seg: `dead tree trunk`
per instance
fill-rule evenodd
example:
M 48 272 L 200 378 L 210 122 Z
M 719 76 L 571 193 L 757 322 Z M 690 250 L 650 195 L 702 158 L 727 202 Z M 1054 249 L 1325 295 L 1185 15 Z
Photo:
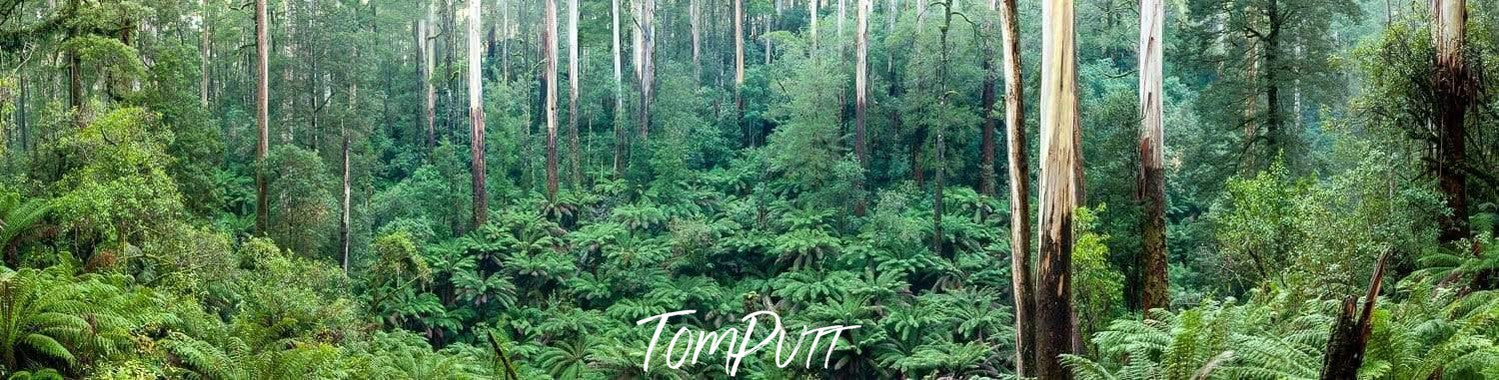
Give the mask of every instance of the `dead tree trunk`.
M 1356 309 L 1356 297 L 1350 296 L 1343 300 L 1341 313 L 1333 326 L 1330 334 L 1320 378 L 1324 380 L 1347 380 L 1356 379 L 1358 370 L 1362 366 L 1366 346 L 1372 330 L 1372 313 L 1382 285 L 1388 252 L 1379 258 L 1365 297 L 1361 311 Z

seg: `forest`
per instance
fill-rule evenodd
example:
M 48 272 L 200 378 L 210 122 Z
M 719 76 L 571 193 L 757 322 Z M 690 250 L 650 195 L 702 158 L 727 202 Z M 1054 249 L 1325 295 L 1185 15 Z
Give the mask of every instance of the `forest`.
M 0 379 L 84 379 L 1499 379 L 1499 95 L 1499 0 L 0 0 Z

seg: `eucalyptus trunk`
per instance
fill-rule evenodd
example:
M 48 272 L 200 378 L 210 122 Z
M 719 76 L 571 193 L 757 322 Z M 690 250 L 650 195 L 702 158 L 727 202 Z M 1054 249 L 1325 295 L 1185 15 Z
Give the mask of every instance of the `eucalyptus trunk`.
M 855 152 L 862 172 L 867 173 L 869 166 L 869 155 L 867 143 L 866 119 L 867 115 L 868 71 L 867 53 L 868 47 L 868 18 L 871 5 L 869 0 L 857 0 L 856 30 L 855 103 Z M 855 214 L 860 216 L 864 215 L 866 207 L 865 197 L 861 194 L 855 205 Z M 855 189 L 861 193 L 864 189 L 864 182 L 862 174 L 855 184 Z
M 1433 0 L 1432 5 L 1432 33 L 1436 50 L 1436 66 L 1435 77 L 1436 91 L 1434 124 L 1436 128 L 1437 139 L 1435 167 L 1439 190 L 1452 212 L 1439 218 L 1440 233 L 1439 238 L 1444 243 L 1456 242 L 1471 235 L 1468 219 L 1468 197 L 1466 189 L 1466 173 L 1465 120 L 1467 111 L 1474 105 L 1476 83 L 1464 57 L 1467 10 L 1465 0 Z
M 488 211 L 487 202 L 485 143 L 485 115 L 483 107 L 481 54 L 482 49 L 479 34 L 481 22 L 481 0 L 469 0 L 469 21 L 467 31 L 469 111 L 471 122 L 471 143 L 473 202 L 473 226 L 476 230 L 486 224 Z
M 268 153 L 269 133 L 268 106 L 268 74 L 269 44 L 268 35 L 267 0 L 257 0 L 255 4 L 256 15 L 255 20 L 257 58 L 256 65 L 257 88 L 255 97 L 257 119 L 258 139 L 256 154 L 257 169 L 256 174 L 257 192 L 256 227 L 257 233 L 263 236 L 267 233 L 269 221 L 268 183 L 265 173 L 268 168 L 264 167 Z
M 557 26 L 557 0 L 544 0 L 544 21 L 545 25 L 541 35 L 545 50 L 543 73 L 545 90 L 545 113 L 547 134 L 546 147 L 546 177 L 547 195 L 549 200 L 554 200 L 558 189 L 557 117 L 557 83 L 556 79 L 558 50 L 556 38 Z
M 1071 373 L 1061 364 L 1060 355 L 1073 353 L 1075 320 L 1072 302 L 1071 256 L 1074 245 L 1075 210 L 1082 198 L 1080 169 L 1079 134 L 1073 0 L 1050 0 L 1042 4 L 1043 27 L 1040 99 L 1041 143 L 1041 163 L 1039 207 L 1039 267 L 1037 273 L 1038 285 L 1036 295 L 1037 347 L 1036 376 L 1043 379 L 1071 379 Z
M 1024 125 L 1023 88 L 1018 33 L 1017 0 L 1002 0 L 1000 11 L 1005 92 L 1005 119 L 1008 148 L 1008 165 L 1011 212 L 1010 226 L 1012 261 L 1012 283 L 1015 302 L 1017 373 L 1028 377 L 1035 375 L 1036 351 L 1035 297 L 1034 280 L 1031 263 L 1030 186 L 1030 170 L 1028 166 L 1028 143 Z
M 582 183 L 581 162 L 582 158 L 580 153 L 578 121 L 580 83 L 582 76 L 580 68 L 578 38 L 579 0 L 571 0 L 569 4 L 569 66 L 568 70 L 570 90 L 569 95 L 569 132 L 571 164 L 570 180 L 575 189 Z
M 1164 13 L 1164 0 L 1141 0 L 1139 62 L 1139 95 L 1141 118 L 1139 143 L 1140 169 L 1137 195 L 1143 207 L 1142 219 L 1142 270 L 1144 274 L 1141 299 L 1143 310 L 1169 307 L 1165 226 L 1165 213 L 1166 199 L 1163 168 L 1163 142 L 1162 59 L 1163 53 L 1162 36 Z

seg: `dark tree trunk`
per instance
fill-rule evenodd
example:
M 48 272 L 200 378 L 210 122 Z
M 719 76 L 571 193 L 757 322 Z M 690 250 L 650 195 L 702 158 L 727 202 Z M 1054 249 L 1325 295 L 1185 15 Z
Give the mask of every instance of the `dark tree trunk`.
M 1031 262 L 1031 231 L 1029 191 L 1030 185 L 1030 173 L 1028 165 L 1028 144 L 1024 126 L 1023 105 L 1023 86 L 1018 37 L 1017 0 L 1002 0 L 1000 15 L 1002 26 L 1003 60 L 1005 77 L 1006 129 L 1008 144 L 1008 165 L 1011 215 L 1010 222 L 1012 262 L 1012 283 L 1015 307 L 1016 329 L 1016 373 L 1024 376 L 1034 376 L 1036 359 L 1035 295 Z
M 980 187 L 980 193 L 984 195 L 993 196 L 997 194 L 997 174 L 995 165 L 996 157 L 996 136 L 997 121 L 993 116 L 996 99 L 995 88 L 995 74 L 992 70 L 993 66 L 994 50 L 992 46 L 986 46 L 986 55 L 982 63 L 982 70 L 985 76 L 982 84 L 981 95 L 983 122 L 981 142 Z
M 1282 18 L 1279 12 L 1278 0 L 1269 0 L 1266 11 L 1268 15 L 1269 33 L 1263 38 L 1265 45 L 1263 52 L 1266 100 L 1266 114 L 1265 118 L 1267 149 L 1268 159 L 1272 159 L 1284 153 L 1286 132 L 1282 130 L 1282 118 L 1280 107 L 1278 75 L 1279 67 L 1280 32 L 1282 28 Z
M 1357 378 L 1358 369 L 1362 366 L 1367 343 L 1372 330 L 1372 315 L 1382 284 L 1388 254 L 1380 255 L 1360 312 L 1356 307 L 1356 297 L 1350 296 L 1343 300 L 1341 313 L 1332 327 L 1328 342 L 1320 379 L 1325 380 L 1351 380 Z
M 1473 105 L 1476 86 L 1464 57 L 1465 29 L 1467 19 L 1466 0 L 1436 0 L 1432 6 L 1434 42 L 1437 48 L 1435 79 L 1435 127 L 1437 135 L 1436 158 L 1433 163 L 1438 180 L 1438 188 L 1452 212 L 1439 218 L 1440 235 L 1439 240 L 1444 243 L 1452 243 L 1468 237 L 1471 233 L 1468 220 L 1468 198 L 1466 190 L 1466 174 L 1463 167 L 1466 163 L 1466 149 L 1465 145 L 1466 129 L 1465 123 L 1467 110 Z

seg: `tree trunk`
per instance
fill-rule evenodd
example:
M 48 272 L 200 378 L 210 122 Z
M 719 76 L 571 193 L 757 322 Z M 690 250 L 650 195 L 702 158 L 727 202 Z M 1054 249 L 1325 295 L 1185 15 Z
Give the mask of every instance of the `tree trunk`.
M 1139 142 L 1140 168 L 1137 196 L 1143 207 L 1142 234 L 1142 268 L 1144 275 L 1141 300 L 1143 310 L 1169 307 L 1165 226 L 1165 192 L 1163 166 L 1163 150 L 1162 33 L 1164 15 L 1163 0 L 1141 0 L 1140 24 L 1139 93 L 1140 108 L 1142 117 Z
M 1372 330 L 1372 315 L 1382 284 L 1388 253 L 1379 258 L 1360 312 L 1356 307 L 1356 297 L 1350 296 L 1343 300 L 1341 313 L 1335 322 L 1330 333 L 1320 379 L 1327 380 L 1357 379 L 1358 369 L 1362 366 L 1366 347 Z
M 689 5 L 689 18 L 690 30 L 692 63 L 694 71 L 694 81 L 701 81 L 700 45 L 701 31 L 701 9 L 700 0 L 690 0 Z
M 1466 174 L 1462 166 L 1466 164 L 1465 129 L 1465 115 L 1474 102 L 1476 84 L 1470 72 L 1463 53 L 1465 42 L 1465 24 L 1467 19 L 1466 0 L 1435 0 L 1432 6 L 1434 43 L 1436 48 L 1436 74 L 1435 124 L 1437 136 L 1437 158 L 1433 163 L 1438 178 L 1439 190 L 1452 212 L 1439 218 L 1440 242 L 1451 243 L 1471 236 L 1468 221 L 1468 198 L 1466 190 Z
M 1279 0 L 1269 0 L 1266 11 L 1268 15 L 1269 31 L 1264 40 L 1265 44 L 1263 54 L 1266 89 L 1266 111 L 1265 126 L 1269 160 L 1284 153 L 1285 143 L 1280 112 L 1278 75 L 1279 67 L 1280 31 L 1282 27 L 1282 18 L 1279 12 Z
M 430 45 L 427 34 L 427 18 L 418 19 L 416 32 L 417 44 L 418 70 L 420 89 L 423 95 L 422 115 L 421 119 L 426 128 L 426 141 L 429 151 L 436 148 L 436 139 L 434 122 L 435 114 L 435 107 L 434 92 L 431 81 L 431 59 L 429 51 Z
M 507 83 L 511 78 L 511 74 L 509 51 L 509 46 L 512 26 L 511 21 L 511 8 L 506 0 L 500 0 L 499 5 L 501 13 L 500 50 L 502 73 L 501 78 Z
M 481 79 L 482 69 L 480 55 L 482 50 L 479 33 L 481 23 L 481 0 L 469 0 L 469 21 L 467 30 L 469 110 L 471 122 L 471 141 L 473 204 L 473 228 L 478 229 L 487 223 L 488 202 L 486 180 L 485 120 Z
M 764 65 L 770 65 L 772 61 L 773 55 L 772 41 L 767 34 L 771 31 L 772 25 L 772 19 L 767 15 L 764 19 L 764 25 L 762 30 L 761 37 L 764 43 L 763 55 L 764 59 Z
M 840 40 L 844 35 L 844 24 L 846 16 L 846 0 L 838 0 L 837 7 L 837 15 L 836 28 L 837 34 Z
M 1031 240 L 1030 207 L 1030 163 L 1025 157 L 1030 149 L 1025 138 L 1025 82 L 1021 82 L 1021 46 L 1019 42 L 1019 22 L 1016 18 L 1016 0 L 1003 0 L 1000 9 L 1001 38 L 1003 43 L 1004 71 L 1004 135 L 1009 143 L 1010 203 L 1010 276 L 1015 294 L 1015 372 L 1027 377 L 1036 375 L 1036 289 L 1031 272 L 1030 245 Z
M 569 100 L 569 130 L 571 165 L 570 176 L 572 186 L 576 189 L 582 184 L 581 162 L 582 158 L 580 153 L 578 121 L 580 83 L 582 76 L 580 68 L 578 40 L 579 0 L 571 0 L 569 8 L 569 81 L 570 85 Z
M 734 85 L 736 109 L 737 114 L 736 119 L 746 141 L 746 146 L 754 146 L 754 137 L 744 122 L 745 105 L 743 99 L 742 88 L 744 84 L 744 66 L 743 25 L 744 19 L 743 0 L 734 0 L 734 34 L 735 56 L 735 70 Z
M 995 89 L 996 75 L 993 70 L 995 50 L 992 41 L 987 39 L 984 43 L 984 55 L 981 65 L 984 77 L 981 87 L 981 109 L 983 122 L 981 138 L 980 193 L 989 196 L 994 196 L 997 192 L 996 188 L 997 176 L 995 164 L 996 158 L 996 135 L 997 121 L 993 116 L 996 99 Z M 985 23 L 986 34 L 993 35 L 993 23 Z M 990 0 L 990 10 L 994 11 L 995 0 Z
M 814 56 L 817 46 L 817 4 L 818 0 L 808 0 L 809 24 L 809 55 Z
M 627 142 L 623 127 L 623 113 L 624 106 L 622 73 L 619 0 L 611 0 L 613 68 L 615 89 L 614 95 L 615 103 L 613 111 L 613 121 L 615 142 L 613 160 L 613 166 L 615 177 L 622 177 L 625 163 L 623 157 Z
M 642 29 L 642 11 L 643 7 L 640 0 L 630 0 L 632 21 L 631 19 L 632 31 L 632 65 L 634 72 L 634 80 L 638 84 L 642 75 L 643 52 L 642 47 L 644 46 Z
M 268 185 L 264 167 L 268 151 L 269 134 L 268 115 L 268 58 L 269 60 L 268 22 L 266 6 L 267 0 L 257 0 L 255 4 L 256 19 L 256 31 L 257 61 L 256 65 L 257 81 L 256 99 L 258 138 L 256 153 L 257 168 L 256 173 L 257 191 L 256 230 L 259 235 L 264 236 L 268 230 L 269 218 Z
M 210 25 L 211 15 L 208 14 L 208 3 L 204 0 L 199 0 L 200 14 L 203 23 L 200 33 L 200 106 L 206 110 L 209 104 L 210 73 L 211 49 L 212 43 Z
M 454 52 L 458 50 L 457 46 L 456 13 L 454 6 L 455 0 L 446 0 L 442 18 L 447 39 L 446 49 L 444 53 L 445 61 L 445 70 L 442 76 L 447 79 L 444 93 L 445 103 L 443 124 L 450 135 L 457 135 L 456 116 L 456 97 L 453 90 L 461 85 L 456 82 L 460 79 L 454 75 Z
M 346 275 L 349 271 L 350 246 L 351 200 L 350 144 L 350 140 L 347 130 L 341 131 L 342 139 L 342 172 L 343 178 L 342 185 L 341 212 L 339 232 L 340 250 L 342 258 L 342 268 Z
M 655 67 L 654 56 L 656 34 L 655 25 L 653 20 L 655 11 L 655 0 L 643 0 L 642 11 L 638 16 L 641 20 L 642 25 L 641 56 L 642 61 L 640 65 L 642 70 L 640 77 L 641 99 L 639 121 L 639 134 L 642 141 L 648 141 L 651 122 L 651 110 L 654 94 Z
M 1028 152 L 1028 145 L 1024 127 L 1023 104 L 1023 86 L 1018 35 L 1017 0 L 1002 0 L 1000 12 L 1005 89 L 1005 116 L 1011 213 L 1010 223 L 1012 262 L 1012 282 L 1015 305 L 1016 333 L 1016 373 L 1027 377 L 1034 376 L 1036 357 L 1036 328 L 1034 316 L 1035 296 L 1030 251 L 1031 242 Z
M 69 101 L 70 110 L 74 112 L 73 119 L 75 126 L 81 126 L 83 121 L 82 113 L 84 109 L 81 68 L 81 59 L 76 49 L 69 49 L 66 54 L 68 62 L 69 84 Z M 77 13 L 80 6 L 78 0 L 71 0 L 69 3 L 69 11 Z M 69 32 L 70 35 L 77 35 L 77 28 L 73 27 Z M 265 35 L 260 32 L 259 36 Z
M 866 119 L 867 115 L 868 71 L 867 53 L 868 47 L 868 19 L 871 6 L 870 0 L 857 0 L 856 31 L 855 119 L 855 152 L 861 168 L 861 173 L 867 173 L 869 166 L 869 155 L 867 143 Z M 855 185 L 855 189 L 861 193 L 855 204 L 854 214 L 862 217 L 865 213 L 866 203 L 865 197 L 862 193 L 864 189 L 864 176 L 860 175 Z
M 1059 355 L 1071 353 L 1074 327 L 1072 313 L 1071 255 L 1074 243 L 1073 228 L 1075 210 L 1081 197 L 1078 153 L 1079 129 L 1076 90 L 1076 63 L 1074 37 L 1074 4 L 1072 0 L 1055 0 L 1042 3 L 1043 31 L 1041 97 L 1041 132 L 1040 231 L 1038 282 L 1036 306 L 1037 332 L 1037 355 L 1036 376 L 1043 379 L 1071 379 L 1071 373 L 1062 366 Z
M 558 178 L 557 129 L 557 86 L 556 82 L 558 49 L 556 40 L 557 18 L 557 9 L 556 0 L 545 0 L 544 28 L 542 36 L 545 51 L 543 72 L 545 85 L 545 112 L 547 133 L 546 150 L 546 168 L 547 192 L 548 200 L 554 200 L 558 189 Z

